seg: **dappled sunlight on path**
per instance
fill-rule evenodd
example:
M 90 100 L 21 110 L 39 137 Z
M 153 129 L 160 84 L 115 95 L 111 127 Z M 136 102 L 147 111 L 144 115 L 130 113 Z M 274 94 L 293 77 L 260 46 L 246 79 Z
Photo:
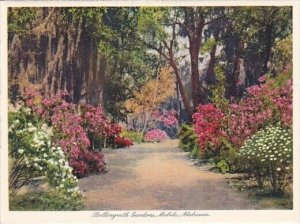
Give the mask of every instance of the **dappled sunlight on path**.
M 248 202 L 245 197 L 230 189 L 226 184 L 224 175 L 212 172 L 204 167 L 196 167 L 188 158 L 185 152 L 180 151 L 177 147 L 178 143 L 176 140 L 169 140 L 162 143 L 145 143 L 124 149 L 108 150 L 104 152 L 108 161 L 109 172 L 105 174 L 89 176 L 80 180 L 80 188 L 85 192 L 85 199 L 86 209 L 91 210 L 136 210 L 189 209 L 193 210 L 208 209 L 254 209 L 253 205 Z

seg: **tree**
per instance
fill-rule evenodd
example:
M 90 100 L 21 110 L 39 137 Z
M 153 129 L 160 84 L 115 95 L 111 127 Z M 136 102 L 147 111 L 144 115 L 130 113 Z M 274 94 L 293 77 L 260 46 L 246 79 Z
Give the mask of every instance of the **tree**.
M 166 101 L 169 97 L 174 95 L 175 89 L 175 82 L 171 75 L 170 68 L 164 66 L 158 73 L 156 79 L 151 79 L 144 84 L 139 90 L 134 92 L 134 97 L 130 99 L 125 102 L 126 109 L 132 113 L 136 117 L 142 117 L 143 124 L 142 133 L 143 134 L 147 126 L 147 122 L 149 121 L 151 114 L 160 104 Z
M 155 50 L 158 54 L 162 56 L 164 60 L 168 63 L 173 70 L 181 97 L 189 120 L 191 120 L 193 111 L 192 107 L 185 91 L 179 70 L 177 62 L 178 58 L 177 59 L 175 55 L 177 50 L 178 43 L 176 41 L 176 35 L 178 35 L 178 29 L 176 29 L 176 24 L 174 23 L 170 25 L 170 19 L 174 15 L 171 9 L 167 8 L 141 8 L 139 19 L 139 30 L 142 42 L 146 44 L 150 49 Z M 171 30 L 167 31 L 167 27 Z
M 229 64 L 233 64 L 232 69 L 229 69 L 227 73 L 227 81 L 229 88 L 227 97 L 237 96 L 237 86 L 242 60 L 244 63 L 246 75 L 245 86 L 256 84 L 259 77 L 271 71 L 270 63 L 272 60 L 272 52 L 277 42 L 291 34 L 292 30 L 292 11 L 291 7 L 235 7 L 233 8 L 227 8 L 227 14 L 230 20 L 227 24 L 227 30 L 224 36 L 223 41 Z

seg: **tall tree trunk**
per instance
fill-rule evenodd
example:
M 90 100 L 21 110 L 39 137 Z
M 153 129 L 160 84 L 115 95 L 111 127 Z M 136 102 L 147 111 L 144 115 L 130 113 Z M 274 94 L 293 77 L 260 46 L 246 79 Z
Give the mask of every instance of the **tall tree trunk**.
M 31 87 L 40 90 L 44 95 L 51 96 L 55 95 L 59 90 L 67 90 L 70 94 L 69 99 L 76 103 L 82 101 L 95 104 L 101 104 L 102 99 L 103 79 L 106 67 L 103 62 L 104 58 L 96 50 L 98 41 L 86 27 L 85 21 L 81 19 L 75 22 L 64 19 L 62 8 L 40 8 L 37 13 L 37 17 L 31 24 L 32 28 L 29 33 L 25 33 L 21 38 L 17 33 L 10 35 L 8 40 L 9 66 L 8 76 L 9 78 L 10 90 L 18 91 L 22 92 L 24 88 Z M 19 84 L 18 88 L 15 88 L 14 83 Z
M 186 95 L 182 81 L 180 75 L 179 70 L 173 58 L 170 58 L 170 65 L 172 68 L 174 72 L 176 77 L 176 81 L 177 81 L 180 94 L 185 108 L 188 116 L 188 121 L 192 121 L 193 110 L 192 109 L 189 101 Z
M 268 71 L 268 63 L 270 60 L 271 53 L 273 42 L 274 42 L 272 32 L 273 34 L 273 23 L 266 25 L 265 36 L 265 54 L 263 68 L 263 73 L 267 73 Z
M 178 81 L 176 81 L 176 89 L 177 105 L 177 110 L 178 112 L 177 116 L 179 125 L 181 126 L 182 122 L 181 123 L 182 113 L 182 108 L 180 100 L 179 92 L 179 88 Z
M 200 102 L 202 85 L 199 80 L 200 76 L 199 69 L 199 54 L 202 43 L 202 34 L 205 23 L 205 19 L 202 14 L 200 9 L 187 8 L 184 11 L 185 15 L 184 28 L 188 35 L 189 43 L 189 50 L 191 62 L 191 80 L 192 92 L 193 110 L 197 107 Z
M 213 84 L 214 80 L 215 80 L 214 71 L 215 62 L 216 56 L 217 42 L 219 39 L 219 31 L 218 31 L 214 33 L 214 37 L 216 42 L 213 46 L 210 52 L 210 59 L 209 63 L 208 68 L 206 79 L 206 81 L 208 85 Z
M 237 40 L 235 46 L 235 50 L 233 64 L 233 69 L 232 73 L 228 76 L 226 81 L 228 84 L 227 97 L 236 97 L 238 92 L 237 89 L 238 80 L 240 71 L 240 60 L 242 48 L 243 47 L 241 41 L 239 40 Z
M 196 46 L 193 46 L 193 44 L 190 44 L 190 49 L 191 67 L 191 81 L 192 93 L 193 107 L 195 108 L 200 102 L 200 87 L 199 76 L 200 78 L 199 70 L 199 66 L 198 57 L 199 51 Z

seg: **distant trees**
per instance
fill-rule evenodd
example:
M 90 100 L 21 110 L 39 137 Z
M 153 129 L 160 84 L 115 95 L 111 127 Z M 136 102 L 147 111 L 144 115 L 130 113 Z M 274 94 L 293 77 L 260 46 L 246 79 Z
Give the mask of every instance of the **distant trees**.
M 10 83 L 13 88 L 17 88 L 15 84 L 20 76 L 28 77 L 27 81 L 37 84 L 42 81 L 46 91 L 55 92 L 64 88 L 73 93 L 73 101 L 87 100 L 89 103 L 102 104 L 107 112 L 120 121 L 126 121 L 128 109 L 125 103 L 129 99 L 136 98 L 136 93 L 141 92 L 148 81 L 154 78 L 160 65 L 171 68 L 178 91 L 178 97 L 184 108 L 188 121 L 192 121 L 192 115 L 198 105 L 211 102 L 212 87 L 222 82 L 225 89 L 224 94 L 228 100 L 232 97 L 242 97 L 245 87 L 257 83 L 257 78 L 270 71 L 274 75 L 290 63 L 292 41 L 290 35 L 292 31 L 292 7 L 97 7 L 88 8 L 13 8 L 9 10 L 8 24 L 10 43 L 19 44 L 12 39 L 15 35 L 22 36 L 21 45 L 9 44 L 10 64 L 22 61 L 17 67 L 10 70 Z M 27 49 L 26 41 L 30 40 L 37 43 L 35 49 L 31 46 L 29 50 L 21 53 L 20 49 Z M 181 65 L 182 60 L 186 60 L 189 68 L 188 74 L 182 74 Z M 49 27 L 33 38 L 33 34 L 39 26 L 37 24 Z M 224 80 L 219 80 L 216 69 L 224 75 Z M 187 91 L 187 86 L 191 86 L 191 92 Z M 69 63 L 60 63 L 65 60 Z M 187 76 L 187 80 L 182 79 Z

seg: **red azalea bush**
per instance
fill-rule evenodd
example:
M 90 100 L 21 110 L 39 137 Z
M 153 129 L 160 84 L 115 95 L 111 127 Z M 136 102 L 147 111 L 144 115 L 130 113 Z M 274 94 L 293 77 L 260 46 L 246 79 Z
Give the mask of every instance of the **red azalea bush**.
M 222 120 L 224 116 L 224 114 L 217 108 L 213 105 L 212 104 L 208 104 L 206 105 L 202 105 L 198 106 L 197 111 L 193 116 L 194 124 L 194 129 L 197 136 L 197 142 L 199 146 L 201 151 L 204 152 L 209 145 L 215 148 L 219 147 L 222 141 L 221 138 L 226 135 L 225 134 L 222 129 Z
M 247 92 L 248 96 L 243 99 L 237 104 L 230 104 L 230 114 L 228 118 L 228 136 L 233 145 L 240 147 L 244 142 L 248 138 L 258 131 L 260 129 L 270 124 L 275 124 L 279 122 L 286 127 L 291 128 L 292 124 L 292 81 L 290 80 L 278 87 L 274 86 L 274 80 L 266 80 L 264 76 L 258 80 L 262 83 L 247 88 Z
M 133 145 L 133 141 L 131 139 L 123 137 L 118 136 L 115 138 L 115 142 L 116 148 L 119 148 L 128 147 L 132 145 Z
M 106 164 L 104 160 L 104 155 L 96 151 L 88 151 L 88 152 L 80 154 L 80 156 L 76 159 L 72 159 L 70 160 L 70 164 L 74 169 L 73 173 L 78 177 L 82 177 L 89 173 L 93 173 L 102 172 L 106 170 Z
M 160 142 L 165 140 L 169 137 L 168 136 L 165 131 L 159 130 L 161 129 L 153 129 L 149 131 L 145 134 L 144 139 L 144 141 L 149 142 Z

